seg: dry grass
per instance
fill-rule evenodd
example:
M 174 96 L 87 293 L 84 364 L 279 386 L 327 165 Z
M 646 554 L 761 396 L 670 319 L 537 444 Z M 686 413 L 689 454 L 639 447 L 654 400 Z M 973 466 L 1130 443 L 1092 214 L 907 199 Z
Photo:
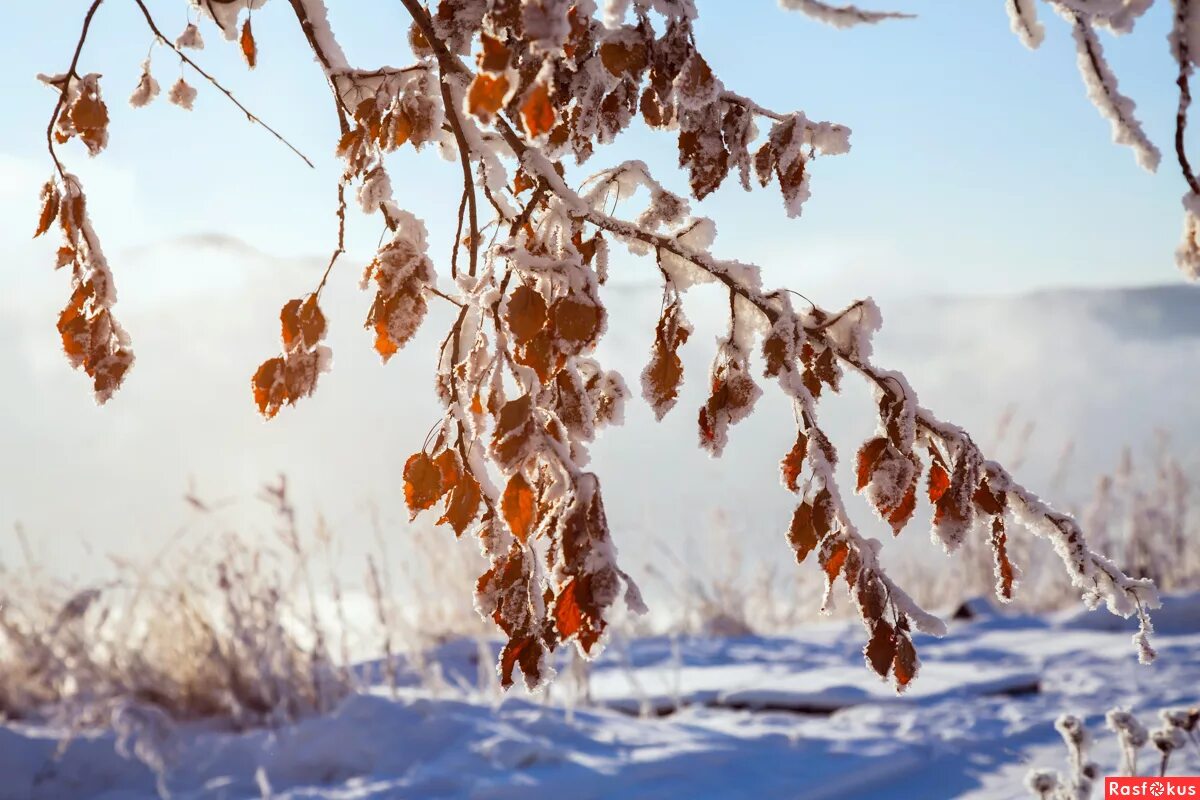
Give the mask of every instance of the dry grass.
M 476 614 L 469 588 L 484 567 L 476 550 L 441 531 L 382 523 L 374 512 L 375 550 L 365 559 L 363 590 L 346 591 L 338 569 L 337 537 L 320 517 L 310 533 L 301 530 L 285 479 L 265 487 L 260 497 L 273 512 L 273 538 L 251 540 L 232 534 L 209 536 L 189 548 L 177 543 L 147 561 L 112 560 L 112 577 L 90 586 L 56 580 L 30 557 L 19 569 L 0 568 L 0 717 L 11 719 L 53 719 L 74 728 L 111 725 L 117 712 L 131 703 L 160 710 L 174 720 L 217 718 L 238 727 L 276 725 L 329 709 L 365 683 L 392 684 L 401 669 L 415 670 L 430 686 L 438 683 L 437 667 L 424 653 L 450 638 L 493 635 L 489 625 Z M 200 517 L 214 514 L 213 507 L 190 495 L 189 503 Z M 358 662 L 379 662 L 379 674 L 371 675 L 354 668 Z M 203 530 L 220 529 L 224 523 L 210 517 Z
M 55 581 L 34 563 L 0 571 L 0 715 L 12 719 L 55 719 L 74 728 L 108 724 L 131 703 L 156 709 L 173 719 L 217 718 L 237 727 L 275 725 L 326 710 L 366 683 L 396 686 L 397 672 L 414 670 L 428 688 L 444 685 L 436 660 L 426 656 L 430 649 L 452 638 L 475 638 L 481 647 L 480 689 L 494 683 L 486 641 L 496 637 L 492 626 L 475 612 L 469 590 L 484 566 L 476 548 L 445 533 L 369 516 L 375 533 L 373 551 L 365 560 L 361 588 L 346 592 L 339 576 L 337 536 L 320 518 L 308 536 L 303 533 L 283 480 L 262 492 L 274 515 L 274 539 L 265 545 L 227 534 L 138 564 L 115 561 L 113 578 L 87 587 Z M 657 614 L 616 620 L 614 635 L 621 639 L 655 633 L 714 635 L 781 634 L 818 618 L 823 578 L 810 564 L 797 568 L 790 559 L 752 558 L 730 520 L 718 513 L 708 534 L 711 546 L 692 551 L 686 560 L 663 542 L 662 557 L 640 574 Z M 1103 477 L 1092 500 L 1080 512 L 1096 545 L 1131 573 L 1154 578 L 1165 590 L 1193 588 L 1200 582 L 1200 557 L 1190 543 L 1200 538 L 1200 515 L 1191 478 L 1162 442 L 1144 469 L 1127 457 L 1113 474 Z M 966 597 L 990 594 L 994 583 L 988 538 L 980 533 L 951 564 L 927 561 L 897 564 L 909 573 L 908 584 L 923 588 L 919 602 L 948 609 Z M 1078 602 L 1058 573 L 1055 556 L 1039 542 L 1014 535 L 1009 546 L 1024 575 L 1016 603 L 1025 609 L 1048 610 Z M 359 661 L 378 664 L 376 675 L 352 667 Z

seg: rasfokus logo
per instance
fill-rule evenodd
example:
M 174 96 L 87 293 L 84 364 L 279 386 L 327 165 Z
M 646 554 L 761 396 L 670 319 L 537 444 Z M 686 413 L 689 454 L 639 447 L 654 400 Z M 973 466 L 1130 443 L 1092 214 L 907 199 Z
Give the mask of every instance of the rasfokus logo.
M 1196 798 L 1200 800 L 1200 776 L 1174 776 L 1161 778 L 1149 777 L 1104 777 L 1104 794 L 1105 800 L 1112 798 Z

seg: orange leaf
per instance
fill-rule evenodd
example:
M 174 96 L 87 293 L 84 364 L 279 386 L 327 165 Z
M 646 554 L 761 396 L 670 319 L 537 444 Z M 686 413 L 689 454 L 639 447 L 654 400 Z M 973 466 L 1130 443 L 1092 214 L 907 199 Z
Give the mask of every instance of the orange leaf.
M 519 663 L 521 670 L 525 675 L 529 684 L 536 685 L 541 679 L 539 668 L 542 651 L 542 647 L 538 641 L 532 637 L 526 636 L 510 639 L 506 644 L 500 655 L 500 675 L 502 688 L 508 688 L 512 685 L 514 668 Z
M 883 454 L 889 444 L 886 438 L 880 437 L 866 442 L 858 452 L 857 463 L 857 482 L 856 491 L 862 491 L 871 481 L 871 477 L 876 463 Z
M 503 73 L 509 65 L 511 55 L 508 47 L 500 40 L 485 33 L 481 33 L 481 39 L 482 49 L 478 57 L 478 62 L 481 69 L 493 73 Z
M 256 67 L 257 59 L 257 47 L 251 29 L 251 22 L 248 17 L 242 27 L 240 39 L 241 50 L 248 67 L 252 69 Z
M 518 169 L 513 182 L 513 193 L 518 195 L 536 185 L 536 181 L 531 178 L 523 169 Z
M 974 504 L 984 513 L 991 516 L 1003 515 L 1005 509 L 1005 494 L 993 492 L 988 485 L 985 479 L 980 484 L 973 496 Z
M 894 630 L 890 624 L 882 619 L 878 619 L 874 623 L 871 637 L 863 652 L 870 667 L 881 677 L 886 677 L 895 659 L 897 649 L 894 637 Z
M 377 351 L 385 362 L 400 349 L 398 345 L 389 334 L 387 326 L 384 322 L 377 322 L 375 325 L 376 336 L 373 348 Z
M 416 517 L 417 513 L 432 507 L 441 495 L 441 468 L 423 451 L 410 457 L 404 466 L 404 490 L 406 503 L 410 511 L 410 519 Z
M 931 503 L 937 503 L 945 493 L 950 485 L 949 475 L 943 467 L 936 463 L 931 464 L 928 479 L 928 495 Z
M 809 553 L 817 546 L 819 539 L 814 523 L 813 514 L 813 506 L 805 501 L 796 507 L 788 533 L 788 539 L 796 555 L 797 563 L 803 562 Z
M 521 108 L 522 121 L 527 134 L 532 138 L 537 138 L 550 131 L 554 126 L 556 119 L 555 111 L 549 96 L 549 91 L 545 84 L 538 82 L 529 92 Z
M 666 413 L 674 406 L 683 377 L 683 365 L 677 351 L 688 340 L 691 330 L 677 298 L 665 306 L 657 324 L 651 359 L 642 376 L 643 391 L 650 400 L 657 419 L 661 420 Z
M 508 299 L 506 310 L 506 320 L 513 337 L 518 345 L 529 341 L 543 329 L 547 318 L 547 307 L 544 297 L 534 289 L 523 284 L 516 287 Z
M 394 148 L 401 146 L 410 138 L 413 128 L 412 120 L 409 114 L 403 110 L 399 110 L 393 115 L 390 146 Z
M 252 386 L 254 399 L 260 414 L 269 419 L 275 416 L 285 400 L 286 388 L 284 382 L 285 363 L 282 358 L 277 357 L 268 360 L 261 364 L 252 378 Z
M 565 641 L 575 634 L 580 628 L 582 624 L 582 614 L 576 596 L 577 578 L 571 577 L 563 586 L 555 600 L 554 607 L 555 622 L 561 638 Z
M 502 469 L 513 469 L 528 452 L 533 428 L 532 401 L 528 394 L 507 402 L 499 410 L 492 440 L 492 451 Z
M 602 63 L 611 74 L 618 77 L 625 75 L 635 76 L 647 67 L 648 61 L 647 49 L 644 43 L 639 41 L 635 41 L 628 43 L 606 42 L 600 46 L 598 51 Z
M 575 343 L 584 343 L 591 342 L 599 332 L 603 311 L 593 302 L 566 297 L 555 302 L 551 308 L 555 332 L 565 340 Z
M 864 620 L 876 621 L 881 619 L 885 609 L 885 591 L 882 583 L 873 571 L 868 569 L 864 571 L 856 586 L 856 595 L 861 614 Z
M 458 482 L 460 476 L 459 459 L 457 453 L 448 449 L 442 451 L 435 460 L 440 472 L 440 495 L 444 495 L 452 490 Z
M 508 79 L 504 76 L 493 76 L 486 73 L 478 73 L 469 87 L 467 99 L 468 111 L 482 121 L 487 122 L 502 107 L 509 88 Z
M 43 187 L 41 193 L 43 203 L 38 225 L 33 238 L 37 238 L 47 232 L 59 212 L 60 196 L 52 180 L 47 182 Z
M 846 561 L 849 554 L 849 548 L 844 542 L 838 541 L 831 544 L 823 561 L 823 567 L 828 579 L 830 583 L 834 582 Z
M 282 339 L 285 350 L 291 350 L 297 342 L 307 349 L 313 348 L 324 336 L 326 328 L 326 320 L 317 303 L 316 295 L 312 294 L 305 300 L 293 299 L 284 306 L 281 312 Z
M 808 439 L 803 431 L 798 431 L 796 442 L 781 462 L 780 467 L 783 484 L 791 491 L 796 493 L 799 489 L 798 481 L 807 453 Z
M 893 530 L 894 535 L 898 535 L 915 513 L 917 485 L 919 480 L 919 469 L 899 505 L 889 513 L 887 519 Z
M 896 649 L 893 665 L 893 672 L 897 688 L 900 692 L 910 683 L 916 675 L 919 668 L 919 661 L 914 647 L 908 635 L 899 631 L 895 639 Z
M 464 473 L 454 485 L 449 495 L 443 516 L 438 520 L 438 524 L 449 523 L 457 536 L 461 536 L 470 524 L 477 516 L 481 498 L 480 486 L 474 476 L 469 473 Z
M 520 542 L 524 543 L 533 529 L 534 521 L 534 496 L 533 491 L 523 476 L 518 471 L 509 481 L 502 497 L 502 513 L 511 531 Z
M 515 360 L 522 365 L 532 368 L 537 374 L 539 381 L 544 384 L 557 370 L 558 362 L 550 334 L 543 329 L 533 339 L 518 347 L 515 356 Z

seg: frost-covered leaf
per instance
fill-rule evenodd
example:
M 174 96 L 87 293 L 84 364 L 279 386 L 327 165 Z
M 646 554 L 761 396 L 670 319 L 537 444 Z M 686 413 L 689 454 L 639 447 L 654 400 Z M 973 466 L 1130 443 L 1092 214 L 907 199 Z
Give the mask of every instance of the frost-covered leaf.
M 423 451 L 412 455 L 405 464 L 403 472 L 405 502 L 410 511 L 410 515 L 413 519 L 421 511 L 431 508 L 442 495 L 442 471 L 432 458 Z
M 498 413 L 492 440 L 492 452 L 502 469 L 513 470 L 528 453 L 534 429 L 532 400 L 529 394 L 503 404 Z
M 881 677 L 886 677 L 892 668 L 892 664 L 896 657 L 897 649 L 892 626 L 883 619 L 876 619 L 873 625 L 870 639 L 864 649 L 864 655 L 869 666 Z
M 37 238 L 47 232 L 59 214 L 60 195 L 53 180 L 48 180 L 43 186 L 41 191 L 42 207 L 37 227 L 33 238 Z
M 548 88 L 543 82 L 537 82 L 528 92 L 524 101 L 521 106 L 521 120 L 527 134 L 534 138 L 542 137 L 554 127 L 556 120 L 555 110 L 551 102 Z
M 675 405 L 679 388 L 683 379 L 683 365 L 677 350 L 689 339 L 692 329 L 683 313 L 682 306 L 677 297 L 665 305 L 657 325 L 649 363 L 642 373 L 641 380 L 644 396 L 659 420 Z
M 189 111 L 193 109 L 194 101 L 197 95 L 197 90 L 189 84 L 181 77 L 172 86 L 168 94 L 168 99 L 171 103 Z
M 719 348 L 710 374 L 711 394 L 698 416 L 700 446 L 716 457 L 721 454 L 728 440 L 728 428 L 749 415 L 762 392 L 751 376 L 745 355 L 727 342 Z
M 464 472 L 457 480 L 448 494 L 444 513 L 437 524 L 449 524 L 457 536 L 461 536 L 477 517 L 482 499 L 480 487 L 476 478 L 468 472 Z
M 424 225 L 412 215 L 395 208 L 390 213 L 398 222 L 393 238 L 381 248 L 364 273 L 363 286 L 373 279 L 378 288 L 365 325 L 375 332 L 375 348 L 385 362 L 411 339 L 424 319 L 427 309 L 425 290 L 432 285 L 435 278 L 431 262 L 426 253 L 426 237 Z
M 251 25 L 251 21 L 248 17 L 242 25 L 239 42 L 242 55 L 248 67 L 252 69 L 256 67 L 257 63 L 257 45 L 252 32 Z
M 517 472 L 509 480 L 502 498 L 502 511 L 509 528 L 518 541 L 524 543 L 532 531 L 535 518 L 535 500 L 533 490 L 521 473 Z
M 543 296 L 535 290 L 523 284 L 516 287 L 509 297 L 506 307 L 505 319 L 516 343 L 523 344 L 535 337 L 543 328 L 547 319 L 547 305 Z
M 907 632 L 897 631 L 895 638 L 896 651 L 892 666 L 894 679 L 898 690 L 903 691 L 916 676 L 919 669 L 919 660 L 911 639 Z
M 496 76 L 481 72 L 476 75 L 469 88 L 466 99 L 468 112 L 483 122 L 489 122 L 492 118 L 504 105 L 510 90 L 509 82 L 506 76 Z
M 798 481 L 807 455 L 808 443 L 808 438 L 803 431 L 798 431 L 796 442 L 782 460 L 780 466 L 782 482 L 786 488 L 793 492 L 799 491 Z

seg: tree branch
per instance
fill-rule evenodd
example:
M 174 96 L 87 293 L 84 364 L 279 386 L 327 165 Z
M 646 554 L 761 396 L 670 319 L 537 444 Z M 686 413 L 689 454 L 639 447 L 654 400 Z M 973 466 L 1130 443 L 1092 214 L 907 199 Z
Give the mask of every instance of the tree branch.
M 48 149 L 59 176 L 65 181 L 66 174 L 56 152 L 53 131 L 66 102 L 67 88 L 71 79 L 77 76 L 78 63 L 95 13 L 104 0 L 94 0 L 86 13 L 81 32 L 62 86 L 58 87 L 60 94 L 52 113 L 46 132 L 46 137 Z

